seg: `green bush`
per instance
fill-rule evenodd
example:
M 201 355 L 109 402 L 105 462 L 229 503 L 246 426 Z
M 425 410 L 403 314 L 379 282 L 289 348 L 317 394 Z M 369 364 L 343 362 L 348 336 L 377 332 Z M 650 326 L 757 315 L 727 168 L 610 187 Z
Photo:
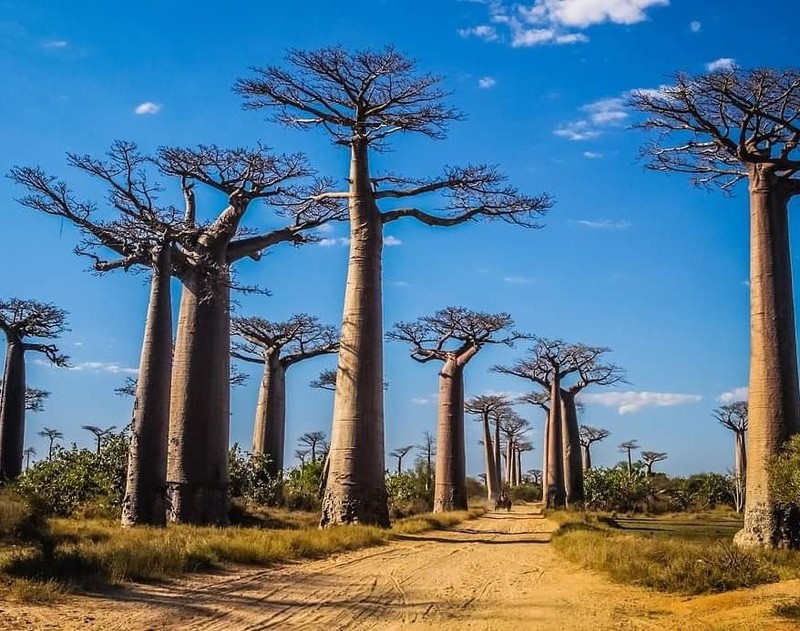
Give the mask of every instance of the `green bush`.
M 282 504 L 281 480 L 270 473 L 269 468 L 271 460 L 268 455 L 246 453 L 241 450 L 238 444 L 234 444 L 229 451 L 229 474 L 230 492 L 232 499 L 260 505 L 273 506 Z
M 324 460 L 320 459 L 313 462 L 309 462 L 284 472 L 285 477 L 283 485 L 283 500 L 286 507 L 293 510 L 310 510 L 315 511 L 320 508 L 320 484 L 324 466 Z
M 428 482 L 424 467 L 418 467 L 412 470 L 400 473 L 386 474 L 386 485 L 389 503 L 390 515 L 393 520 L 430 511 L 432 504 L 432 489 L 426 489 Z
M 790 440 L 782 451 L 770 464 L 769 470 L 771 487 L 777 501 L 783 504 L 796 505 L 800 504 L 800 435 L 796 435 Z
M 531 502 L 537 502 L 542 500 L 542 489 L 540 485 L 524 484 L 516 487 L 511 487 L 506 490 L 507 495 L 514 501 Z
M 71 449 L 56 448 L 51 459 L 39 461 L 20 477 L 17 487 L 22 495 L 37 505 L 41 505 L 49 515 L 69 516 L 92 505 L 95 511 L 106 512 L 116 515 L 120 510 L 125 488 L 129 439 L 124 432 L 108 436 L 104 441 L 100 453 L 73 445 Z
M 613 512 L 617 511 L 624 512 L 643 509 L 646 500 L 649 492 L 649 482 L 644 470 L 640 467 L 635 467 L 629 472 L 626 465 L 609 468 L 593 468 L 584 472 L 584 493 L 586 507 L 595 510 Z

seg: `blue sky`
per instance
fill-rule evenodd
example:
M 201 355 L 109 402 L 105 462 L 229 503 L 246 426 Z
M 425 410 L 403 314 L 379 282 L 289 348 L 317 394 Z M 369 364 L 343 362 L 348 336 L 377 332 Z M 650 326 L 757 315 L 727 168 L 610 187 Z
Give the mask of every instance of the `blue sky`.
M 101 155 L 115 138 L 135 141 L 146 151 L 162 145 L 252 145 L 259 140 L 282 151 L 305 151 L 320 172 L 343 179 L 348 158 L 321 134 L 283 129 L 242 108 L 230 86 L 251 67 L 279 62 L 285 49 L 340 44 L 353 48 L 393 45 L 419 60 L 420 69 L 443 75 L 453 103 L 468 115 L 443 142 L 404 137 L 374 161 L 377 167 L 417 175 L 435 174 L 444 164 L 497 163 L 523 191 L 551 193 L 557 201 L 542 230 L 528 231 L 497 224 L 473 224 L 443 231 L 398 221 L 387 228 L 394 244 L 385 249 L 385 323 L 412 319 L 448 305 L 513 313 L 519 330 L 614 348 L 613 360 L 627 369 L 630 385 L 591 392 L 581 422 L 610 429 L 613 437 L 594 448 L 596 464 L 612 464 L 621 458 L 615 445 L 636 437 L 644 449 L 669 452 L 661 470 L 678 474 L 731 467 L 733 438 L 709 416 L 721 398 L 746 385 L 748 353 L 747 206 L 744 189 L 732 198 L 692 188 L 686 178 L 646 172 L 636 157 L 644 135 L 628 129 L 634 117 L 621 106 L 628 91 L 662 85 L 675 70 L 701 72 L 710 65 L 786 66 L 798 63 L 792 20 L 755 20 L 746 0 L 528 0 L 522 3 L 445 0 L 307 2 L 302 5 L 244 1 L 221 7 L 187 2 L 24 2 L 0 0 L 0 71 L 6 87 L 0 95 L 0 172 L 16 164 L 38 165 L 69 180 L 78 192 L 101 200 L 102 192 L 63 165 L 65 151 Z M 75 368 L 61 371 L 31 362 L 28 383 L 52 391 L 46 412 L 28 415 L 27 442 L 44 455 L 47 445 L 36 433 L 43 426 L 61 428 L 69 442 L 92 443 L 82 424 L 124 426 L 129 420 L 131 403 L 112 392 L 137 366 L 147 292 L 144 276 L 120 273 L 99 277 L 86 273 L 87 263 L 70 252 L 78 237 L 71 226 L 21 208 L 13 200 L 21 194 L 4 178 L 0 180 L 3 220 L 0 232 L 0 295 L 53 301 L 70 312 L 71 331 L 60 341 Z M 240 312 L 275 319 L 306 311 L 334 324 L 340 318 L 347 250 L 335 241 L 346 234 L 343 225 L 328 233 L 322 245 L 277 249 L 259 263 L 247 261 L 239 267 L 243 282 L 267 285 L 272 297 L 242 297 Z M 435 430 L 436 367 L 414 364 L 402 344 L 386 343 L 387 450 L 420 442 L 423 430 Z M 308 381 L 335 361 L 324 357 L 292 368 L 288 378 L 287 452 L 291 457 L 296 437 L 307 430 L 330 429 L 331 393 L 309 389 Z M 469 365 L 467 393 L 527 391 L 527 383 L 487 371 L 524 353 L 523 348 L 487 348 Z M 231 440 L 249 446 L 257 383 L 256 374 L 247 385 L 233 391 Z M 533 427 L 537 450 L 526 455 L 525 468 L 541 468 L 541 413 L 522 408 Z M 478 425 L 468 420 L 468 471 L 482 471 Z

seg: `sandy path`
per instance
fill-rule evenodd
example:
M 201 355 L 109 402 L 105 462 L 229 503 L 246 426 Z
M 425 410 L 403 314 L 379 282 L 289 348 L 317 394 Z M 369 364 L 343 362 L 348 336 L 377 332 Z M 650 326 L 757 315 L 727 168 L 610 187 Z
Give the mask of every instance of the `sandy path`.
M 219 574 L 198 576 L 168 585 L 139 585 L 102 597 L 77 597 L 55 607 L 12 606 L 0 602 L 0 629 L 185 629 L 214 631 L 279 629 L 335 631 L 341 629 L 531 630 L 680 629 L 757 630 L 797 628 L 766 615 L 771 600 L 780 595 L 800 595 L 800 582 L 795 581 L 742 592 L 686 600 L 610 583 L 599 575 L 579 569 L 557 557 L 548 544 L 554 526 L 535 507 L 516 507 L 513 513 L 492 513 L 448 531 L 437 531 L 408 536 L 387 546 L 337 555 L 327 559 L 266 569 L 236 568 Z

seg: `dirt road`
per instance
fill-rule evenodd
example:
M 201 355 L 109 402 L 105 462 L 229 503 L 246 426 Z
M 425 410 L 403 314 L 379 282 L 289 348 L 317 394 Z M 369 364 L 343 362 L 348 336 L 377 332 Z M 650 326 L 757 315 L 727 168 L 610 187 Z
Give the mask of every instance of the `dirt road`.
M 451 530 L 410 535 L 386 546 L 337 555 L 327 559 L 267 569 L 236 568 L 223 573 L 199 576 L 167 585 L 135 586 L 104 598 L 80 597 L 54 607 L 11 606 L 0 602 L 0 629 L 100 629 L 104 630 L 175 629 L 218 631 L 251 630 L 427 630 L 555 630 L 658 629 L 703 630 L 792 629 L 794 623 L 781 623 L 767 613 L 775 595 L 800 595 L 800 581 L 715 596 L 685 599 L 612 584 L 599 575 L 579 569 L 556 556 L 548 542 L 554 527 L 535 507 L 516 507 L 512 513 L 492 513 Z

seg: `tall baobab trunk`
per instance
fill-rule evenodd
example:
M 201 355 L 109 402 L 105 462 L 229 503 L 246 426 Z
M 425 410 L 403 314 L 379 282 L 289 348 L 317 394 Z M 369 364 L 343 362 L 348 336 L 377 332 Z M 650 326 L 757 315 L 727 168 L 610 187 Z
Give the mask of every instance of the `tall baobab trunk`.
M 591 461 L 590 445 L 586 444 L 581 446 L 582 450 L 582 467 L 584 471 L 591 469 L 592 466 Z
M 194 524 L 226 525 L 228 521 L 229 497 L 228 457 L 230 390 L 230 344 L 229 285 L 226 272 L 205 277 L 198 271 L 193 271 L 184 281 L 176 339 L 172 381 L 167 488 L 170 506 L 169 520 Z
M 171 249 L 166 244 L 157 252 L 151 283 L 151 288 L 137 383 L 132 424 L 132 431 L 128 454 L 128 466 L 125 495 L 122 507 L 122 525 L 129 526 L 141 524 L 163 526 L 166 522 L 166 479 L 172 359 L 171 266 Z
M 25 345 L 20 339 L 9 341 L 6 350 L 6 359 L 3 380 L 2 399 L 0 399 L 0 479 L 14 480 L 21 474 L 23 457 L 25 424 L 25 395 L 26 387 L 25 364 Z
M 350 218 L 350 249 L 340 342 L 330 453 L 330 468 L 322 505 L 321 526 L 355 522 L 389 527 L 389 519 L 384 474 L 383 361 L 382 295 L 381 277 L 382 257 L 382 220 L 373 198 L 368 166 L 366 145 L 355 139 L 351 155 L 349 212 Z
M 494 458 L 496 470 L 496 477 L 498 488 L 502 491 L 504 484 L 502 469 L 501 444 L 501 430 L 499 417 L 495 419 L 494 436 Z
M 551 422 L 551 417 L 550 410 L 546 408 L 546 414 L 543 426 L 542 473 L 541 479 L 542 491 L 542 500 L 545 506 L 548 506 L 549 500 L 547 478 L 548 480 L 548 460 Z
M 281 362 L 278 353 L 274 353 L 266 358 L 260 386 L 254 424 L 252 453 L 257 454 L 264 454 L 270 458 L 266 469 L 274 476 L 278 476 L 284 467 L 285 431 L 285 368 Z
M 492 440 L 488 412 L 482 412 L 482 418 L 484 446 L 486 465 L 486 475 L 488 499 L 492 502 L 500 497 L 500 485 L 497 478 L 497 468 L 495 464 L 494 453 L 494 446 Z
M 735 503 L 736 512 L 741 512 L 744 506 L 746 499 L 746 477 L 747 457 L 745 435 L 745 431 L 737 431 L 735 434 L 735 447 L 734 482 L 736 486 Z
M 433 513 L 467 509 L 465 440 L 464 433 L 464 401 L 463 368 L 453 360 L 447 360 L 440 371 L 436 470 Z
M 787 208 L 789 197 L 780 187 L 769 165 L 750 165 L 750 205 L 751 237 L 750 252 L 751 346 L 748 413 L 749 421 L 749 446 L 744 527 L 735 537 L 736 543 L 743 546 L 800 547 L 800 506 L 777 505 L 769 488 L 768 469 L 770 460 L 792 435 L 800 431 L 800 395 L 798 387 L 794 312 Z
M 574 394 L 566 390 L 561 390 L 560 394 L 561 398 L 562 430 L 565 501 L 568 505 L 583 502 L 583 472 L 577 411 Z
M 548 434 L 546 483 L 547 489 L 547 503 L 555 507 L 561 507 L 565 505 L 563 467 L 562 428 L 560 394 L 560 380 L 556 374 L 551 385 L 549 430 Z
M 515 486 L 515 480 L 513 476 L 513 440 L 509 437 L 507 440 L 506 448 L 505 461 L 505 475 L 508 482 L 509 486 Z
M 516 452 L 516 457 L 515 462 L 517 478 L 517 485 L 522 485 L 522 451 L 518 449 Z

